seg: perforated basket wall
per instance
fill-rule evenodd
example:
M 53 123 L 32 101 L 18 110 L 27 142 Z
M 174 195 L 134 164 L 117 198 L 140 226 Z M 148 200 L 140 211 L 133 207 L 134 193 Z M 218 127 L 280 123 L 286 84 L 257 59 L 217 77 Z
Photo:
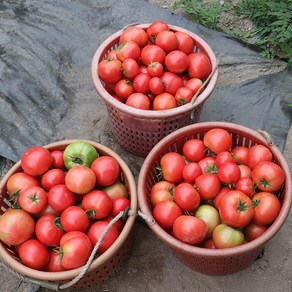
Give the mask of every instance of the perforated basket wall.
M 122 30 L 112 35 L 104 41 L 96 51 L 92 61 L 92 77 L 94 85 L 98 94 L 104 101 L 106 105 L 112 130 L 119 143 L 130 152 L 140 156 L 146 156 L 153 147 L 163 138 L 167 135 L 180 128 L 198 121 L 203 104 L 213 91 L 217 82 L 218 74 L 217 68 L 212 77 L 201 94 L 197 98 L 193 104 L 188 104 L 173 109 L 161 111 L 145 110 L 137 109 L 126 105 L 113 98 L 104 87 L 103 81 L 98 77 L 97 70 L 98 63 L 105 58 L 109 51 L 117 48 L 119 40 Z M 195 52 L 203 52 L 209 57 L 213 71 L 216 67 L 217 60 L 210 46 L 201 38 L 192 32 L 176 26 L 168 25 L 173 32 L 179 31 L 187 33 L 194 41 L 195 45 Z M 146 30 L 149 24 L 136 25 Z
M 136 215 L 128 216 L 123 229 L 115 242 L 107 251 L 100 255 L 94 260 L 85 276 L 69 289 L 76 288 L 88 288 L 96 286 L 111 277 L 120 270 L 130 253 L 132 240 L 132 229 L 135 221 Z M 49 272 L 34 270 L 23 265 L 13 247 L 0 242 L 0 257 L 6 264 L 8 268 L 18 273 L 24 277 L 28 277 L 40 285 L 47 286 L 47 283 L 53 283 L 57 285 L 65 284 L 77 276 L 81 271 L 83 267 L 71 270 L 60 272 Z M 91 144 L 96 148 L 100 155 L 107 155 L 116 159 L 120 166 L 121 170 L 121 180 L 126 186 L 128 190 L 131 203 L 130 207 L 134 215 L 137 211 L 137 204 L 136 185 L 135 180 L 129 168 L 123 160 L 114 152 L 108 148 L 100 144 L 93 141 L 83 140 Z M 10 205 L 7 193 L 6 186 L 8 180 L 11 175 L 22 170 L 20 160 L 10 169 L 0 182 L 0 214 L 3 214 Z M 66 140 L 44 146 L 51 151 L 56 150 L 64 150 L 66 146 L 77 140 Z
M 277 233 L 285 221 L 290 211 L 292 199 L 292 187 L 291 176 L 288 165 L 284 157 L 278 148 L 274 145 L 269 145 L 262 135 L 251 129 L 235 124 L 219 122 L 211 122 L 209 123 L 199 123 L 182 128 L 167 136 L 158 143 L 147 156 L 142 166 L 138 181 L 138 200 L 141 211 L 152 218 L 152 213 L 149 198 L 150 192 L 153 185 L 160 180 L 157 169 L 161 157 L 166 153 L 172 151 L 177 151 L 181 152 L 183 144 L 188 140 L 192 138 L 197 138 L 202 139 L 205 133 L 212 128 L 221 128 L 225 129 L 231 133 L 233 141 L 233 147 L 238 146 L 245 146 L 250 148 L 252 145 L 259 144 L 265 145 L 270 149 L 274 156 L 275 162 L 281 166 L 285 173 L 286 178 L 284 186 L 277 194 L 281 202 L 281 209 L 280 213 L 275 221 L 261 237 L 237 247 L 222 249 L 210 249 L 193 246 L 183 243 L 173 237 L 165 231 L 156 223 L 149 226 L 156 235 L 171 248 L 176 257 L 183 263 L 195 271 L 209 275 L 225 275 L 234 273 L 243 269 L 249 265 L 257 258 L 267 242 Z

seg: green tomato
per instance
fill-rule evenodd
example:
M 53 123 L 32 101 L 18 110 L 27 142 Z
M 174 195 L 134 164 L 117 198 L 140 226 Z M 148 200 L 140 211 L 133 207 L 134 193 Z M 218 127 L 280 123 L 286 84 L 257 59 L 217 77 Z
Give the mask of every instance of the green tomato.
M 77 141 L 68 145 L 64 151 L 64 161 L 65 165 L 68 170 L 77 165 L 81 165 L 85 166 L 90 167 L 92 163 L 95 159 L 99 157 L 99 155 L 95 147 L 88 143 L 83 141 Z
M 221 249 L 222 248 L 229 248 L 241 245 L 245 242 L 245 238 L 243 232 L 227 225 L 223 224 L 218 224 L 215 228 L 213 232 L 212 237 L 214 243 L 216 247 L 217 248 Z
M 206 224 L 208 229 L 208 231 L 206 237 L 206 238 L 210 238 L 212 235 L 213 231 L 217 225 L 219 225 L 221 222 L 220 218 L 219 213 L 215 207 L 208 205 L 202 205 L 200 206 L 199 206 L 195 213 L 195 216 L 202 219 Z

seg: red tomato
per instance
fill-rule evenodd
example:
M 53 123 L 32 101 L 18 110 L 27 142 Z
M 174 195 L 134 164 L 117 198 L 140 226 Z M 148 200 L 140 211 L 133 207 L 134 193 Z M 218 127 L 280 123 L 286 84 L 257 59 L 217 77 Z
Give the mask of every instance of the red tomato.
M 156 95 L 160 95 L 159 94 L 163 93 L 164 89 L 164 87 L 163 83 L 160 78 L 156 77 L 152 77 L 149 82 L 149 88 L 150 92 Z
M 179 88 L 176 92 L 175 96 L 176 102 L 177 100 L 178 105 L 183 105 L 188 103 L 191 102 L 192 99 L 194 95 L 192 90 L 189 88 L 184 86 L 184 87 Z
M 123 76 L 128 79 L 131 80 L 137 75 L 139 74 L 139 66 L 136 60 L 129 58 L 127 59 L 125 59 L 122 64 L 122 68 Z
M 244 193 L 248 196 L 251 197 L 255 194 L 255 190 L 256 186 L 253 181 L 250 177 L 242 177 L 237 181 L 235 185 L 235 189 Z
M 23 264 L 30 268 L 38 270 L 42 270 L 45 268 L 49 261 L 49 252 L 46 246 L 37 240 L 35 239 L 31 239 L 26 241 L 20 246 L 19 251 L 19 256 Z
M 251 177 L 252 172 L 250 168 L 246 165 L 242 165 L 244 164 L 240 165 L 239 166 L 241 173 L 241 177 Z
M 215 161 L 215 157 L 209 156 L 206 157 L 198 161 L 198 163 L 201 168 L 203 173 L 213 173 L 217 174 L 218 169 L 217 168 Z
M 76 199 L 74 193 L 69 190 L 66 186 L 67 185 L 61 184 L 62 185 L 57 185 L 51 188 L 47 194 L 48 198 L 48 204 L 55 210 L 59 212 L 63 212 L 66 208 L 75 204 Z
M 167 30 L 168 31 L 163 31 L 159 33 L 156 37 L 155 42 L 156 45 L 160 47 L 166 52 L 170 52 L 174 50 L 178 47 L 178 40 L 174 32 Z
M 269 192 L 259 192 L 252 197 L 252 202 L 254 210 L 254 215 L 252 219 L 253 222 L 260 225 L 267 225 L 273 223 L 277 217 L 279 213 L 281 208 L 281 204 L 278 198 L 273 194 Z
M 163 83 L 165 88 L 165 92 L 175 95 L 176 91 L 181 87 L 183 87 L 183 81 L 181 77 L 174 73 L 170 72 L 164 72 L 162 76 L 161 75 L 161 79 Z
M 175 221 L 173 225 L 173 233 L 174 237 L 183 242 L 191 245 L 195 245 L 201 242 L 205 239 L 207 232 L 207 226 L 205 222 L 201 219 L 193 216 L 185 215 L 183 215 L 178 217 Z
M 30 214 L 25 211 L 21 209 L 10 209 L 1 215 L 0 220 L 0 240 L 9 245 L 18 245 L 29 239 L 33 234 L 35 226 L 34 220 Z
M 53 168 L 64 169 L 65 167 L 63 156 L 63 151 L 59 150 L 55 150 L 51 152 L 52 162 L 52 166 Z
M 126 100 L 133 92 L 134 94 L 134 89 L 133 84 L 131 81 L 124 79 L 120 79 L 115 85 L 115 91 L 116 95 L 124 100 Z
M 36 215 L 39 217 L 46 215 L 51 215 L 60 216 L 61 212 L 56 210 L 51 207 L 49 203 L 48 203 L 44 210 Z
M 153 110 L 165 110 L 175 108 L 177 107 L 177 103 L 175 97 L 171 94 L 166 92 L 162 92 L 164 93 L 159 94 L 154 98 L 153 103 Z
M 73 269 L 85 265 L 92 251 L 92 246 L 91 242 L 89 238 L 85 233 L 78 231 L 72 231 L 64 234 L 60 241 L 60 248 L 63 256 L 61 261 L 62 265 L 65 269 Z
M 157 62 L 152 62 L 148 65 L 147 69 L 147 73 L 152 77 L 161 77 L 164 71 L 163 65 L 161 63 Z
M 115 83 L 122 79 L 123 74 L 122 71 L 122 62 L 116 59 L 103 59 L 98 65 L 98 67 L 97 72 L 98 70 L 98 75 L 103 81 L 111 83 Z
M 122 62 L 126 59 L 130 58 L 135 60 L 138 61 L 141 53 L 140 48 L 138 44 L 132 41 L 126 41 L 122 43 L 121 43 L 117 49 L 116 53 L 117 59 L 121 61 Z
M 208 239 L 203 241 L 200 245 L 201 247 L 211 249 L 216 249 L 216 247 L 214 243 L 212 238 L 210 238 Z
M 45 268 L 46 271 L 51 272 L 59 272 L 67 270 L 62 266 L 61 262 L 62 256 L 59 252 L 58 252 L 53 249 L 53 250 L 50 251 L 49 255 L 49 259 L 48 263 Z
M 119 233 L 122 231 L 125 224 L 123 220 L 124 219 L 120 219 L 114 223 L 113 226 L 115 226 Z M 107 221 L 109 224 L 114 218 L 111 214 L 105 218 L 102 219 L 102 221 Z
M 122 182 L 116 181 L 115 183 L 109 186 L 105 187 L 102 188 L 103 191 L 107 193 L 107 194 L 111 199 L 112 200 L 117 199 L 115 198 L 125 197 L 125 198 L 129 197 L 128 191 L 126 187 Z
M 237 164 L 236 163 L 227 161 L 228 162 L 223 163 L 218 169 L 218 177 L 223 184 L 235 184 L 240 178 L 241 173 L 239 168 Z
M 124 211 L 127 208 L 125 207 L 130 207 L 130 200 L 127 198 L 118 198 L 112 201 L 112 208 L 111 213 L 114 217 L 118 215 L 119 213 Z
M 182 210 L 175 202 L 167 200 L 165 200 L 160 202 L 154 207 L 153 212 L 153 216 L 156 221 L 160 226 L 162 228 L 166 230 L 171 230 L 173 226 L 174 221 L 180 216 L 184 213 L 183 212 Z
M 80 165 L 76 165 L 67 172 L 65 176 L 65 184 L 66 186 L 71 192 L 79 194 L 84 194 L 90 191 L 95 187 L 96 181 L 96 176 L 92 169 L 86 166 Z
M 230 135 L 226 130 L 218 128 L 215 128 L 210 130 L 204 135 L 203 141 L 206 147 L 211 151 L 216 154 L 218 154 L 221 152 L 225 151 L 229 151 L 232 145 L 232 139 Z
M 164 200 L 171 200 L 173 195 L 174 189 L 175 187 L 173 183 L 166 181 L 159 181 L 151 188 L 150 199 L 151 205 L 154 207 L 160 202 Z
M 184 181 L 190 183 L 190 184 L 194 184 L 195 183 L 195 179 L 202 174 L 202 172 L 201 168 L 198 163 L 194 162 L 190 162 L 184 166 L 182 174 L 183 178 Z
M 53 187 L 54 186 L 60 184 L 64 184 L 65 182 L 65 174 L 63 170 L 59 169 L 50 169 L 42 176 L 41 180 L 41 184 L 43 188 L 47 191 Z
M 249 169 L 253 169 L 257 163 L 265 161 L 272 161 L 273 159 L 273 155 L 271 152 L 266 146 L 258 144 L 251 147 L 248 152 L 247 161 L 247 165 L 251 168 Z
M 202 80 L 206 79 L 211 73 L 212 71 L 212 66 L 210 61 L 208 57 L 203 53 L 192 53 L 188 55 L 189 60 L 188 73 L 191 78 L 198 78 Z
M 235 163 L 240 164 L 242 164 L 247 165 L 248 161 L 247 160 L 249 150 L 250 149 L 244 146 L 238 146 L 234 148 L 233 148 L 231 152 L 231 154 L 233 158 Z
M 91 166 L 91 168 L 95 175 L 97 184 L 101 186 L 107 186 L 111 185 L 116 182 L 120 175 L 120 167 L 117 161 L 113 158 L 109 156 L 105 155 L 101 156 L 94 160 Z
M 116 52 L 115 48 L 114 50 L 112 50 L 107 54 L 106 58 L 109 59 L 117 59 Z
M 147 95 L 137 92 L 135 92 L 129 96 L 126 102 L 126 105 L 131 106 L 135 108 L 146 110 L 150 110 L 150 101 Z
M 203 83 L 202 80 L 201 80 L 197 78 L 192 78 L 186 81 L 188 82 L 185 83 L 185 87 L 186 87 L 190 88 L 193 92 L 194 95 L 201 87 Z M 203 91 L 202 89 L 201 92 Z
M 110 213 L 112 209 L 112 202 L 109 196 L 104 192 L 100 190 L 94 190 L 90 192 L 86 194 L 85 194 L 82 200 L 82 208 L 87 212 L 88 216 L 92 219 L 101 219 L 107 217 Z
M 40 217 L 37 222 L 35 228 L 35 233 L 38 240 L 45 245 L 50 247 L 59 245 L 61 237 L 63 236 L 65 232 L 60 224 L 60 222 L 59 218 L 54 215 L 45 215 L 41 217 Z
M 282 186 L 285 180 L 285 176 L 284 172 L 280 166 L 273 162 L 268 161 L 264 161 L 255 165 L 252 172 L 252 178 L 258 189 L 262 191 L 273 192 L 279 190 Z
M 109 223 L 110 222 L 104 221 L 99 221 L 92 224 L 87 233 L 88 236 L 93 246 L 95 246 L 104 231 L 107 227 Z M 97 251 L 100 254 L 104 253 L 107 249 L 109 249 L 111 245 L 115 242 L 119 235 L 117 228 L 113 225 L 109 230 L 103 239 Z
M 136 27 L 129 27 L 123 31 L 120 37 L 119 42 L 120 44 L 125 42 L 126 41 L 131 41 L 136 42 L 139 46 L 141 48 L 145 47 L 148 43 L 148 36 L 146 32 L 142 28 Z
M 66 232 L 74 231 L 78 231 L 85 232 L 88 228 L 90 224 L 90 222 L 89 218 L 87 214 L 83 209 L 78 206 L 69 206 L 69 207 L 65 209 L 62 213 L 60 217 L 60 221 L 61 225 Z
M 215 159 L 216 166 L 219 167 L 226 162 L 234 162 L 231 152 L 227 151 L 225 151 L 218 153 L 218 154 Z
M 253 204 L 250 198 L 242 192 L 234 190 L 230 190 L 230 191 L 226 193 L 221 197 L 219 205 L 219 212 L 222 222 L 230 226 L 238 228 L 242 228 L 250 223 L 253 216 L 254 215 Z
M 148 45 L 144 47 L 141 52 L 141 62 L 147 66 L 152 62 L 158 62 L 164 65 L 165 61 L 166 54 L 164 50 L 160 47 L 155 45 Z
M 216 248 L 220 249 L 225 248 L 230 248 L 241 245 L 245 242 L 244 234 L 241 231 L 231 227 L 224 224 L 219 224 L 214 230 L 212 235 L 212 239 Z
M 268 228 L 268 226 L 260 225 L 252 222 L 244 228 L 244 234 L 245 238 L 247 241 L 251 241 L 261 236 Z
M 50 168 L 52 164 L 52 160 L 51 153 L 45 148 L 41 146 L 35 146 L 26 150 L 23 154 L 21 158 L 21 165 L 24 172 L 32 176 L 35 176 L 44 174 Z
M 38 180 L 34 177 L 27 174 L 23 172 L 17 172 L 19 173 L 15 173 L 9 177 L 9 178 L 6 185 L 7 191 L 10 197 L 11 197 L 16 203 L 18 199 L 21 191 L 26 187 L 35 186 L 39 186 L 40 184 Z
M 149 91 L 149 84 L 151 77 L 147 74 L 143 73 L 139 73 L 134 79 L 133 82 L 133 86 L 136 92 L 144 93 L 148 93 Z
M 219 210 L 219 206 L 221 197 L 227 192 L 231 190 L 229 187 L 222 187 L 217 195 L 213 198 L 213 202 L 214 206 L 217 210 Z
M 47 195 L 44 189 L 38 186 L 31 186 L 24 189 L 23 190 L 20 195 L 19 200 L 20 207 L 24 210 L 32 214 L 36 214 L 44 210 L 47 204 Z
M 186 33 L 177 31 L 175 34 L 177 38 L 178 42 L 178 45 L 177 50 L 179 50 L 183 52 L 188 55 L 192 53 L 194 50 L 194 42 L 192 38 L 187 34 Z
M 219 193 L 221 186 L 221 184 L 219 179 L 216 174 L 206 173 L 201 174 L 203 175 L 198 176 L 195 180 L 195 184 L 197 188 L 202 200 L 208 200 L 212 199 Z
M 184 210 L 191 211 L 195 211 L 193 210 L 197 209 L 200 204 L 200 196 L 199 194 L 191 184 L 187 183 L 180 183 L 175 187 L 173 197 L 174 201 Z
M 156 43 L 155 42 L 157 36 L 160 32 L 170 30 L 168 24 L 160 20 L 159 20 L 152 23 L 148 26 L 146 31 L 148 36 L 148 38 L 152 43 Z
M 186 164 L 184 159 L 179 153 L 175 152 L 170 152 L 163 155 L 160 161 L 160 164 L 163 177 L 166 180 L 173 183 L 178 183 L 182 181 L 182 172 L 185 165 Z
M 183 52 L 178 50 L 174 50 L 167 54 L 165 60 L 165 65 L 166 67 L 169 71 L 177 74 L 182 73 L 188 68 L 189 60 L 187 55 Z
M 206 147 L 203 142 L 202 140 L 193 138 L 189 140 L 184 143 L 182 151 L 183 151 L 183 155 L 185 156 L 187 160 L 194 162 L 197 162 L 206 157 Z

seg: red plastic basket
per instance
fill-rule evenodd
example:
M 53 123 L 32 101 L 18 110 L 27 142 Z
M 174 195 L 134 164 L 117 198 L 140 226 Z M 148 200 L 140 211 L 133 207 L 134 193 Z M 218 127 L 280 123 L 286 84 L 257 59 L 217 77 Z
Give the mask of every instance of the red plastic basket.
M 188 245 L 176 239 L 164 230 L 156 223 L 153 225 L 149 224 L 149 226 L 156 235 L 171 248 L 176 257 L 183 263 L 195 271 L 209 275 L 223 275 L 235 273 L 243 269 L 252 263 L 258 256 L 266 244 L 279 230 L 288 216 L 291 207 L 292 199 L 292 180 L 288 165 L 284 157 L 277 147 L 268 143 L 262 135 L 255 131 L 245 127 L 235 124 L 220 122 L 208 122 L 187 126 L 174 132 L 166 137 L 156 145 L 146 158 L 141 169 L 138 181 L 138 200 L 141 211 L 151 218 L 153 218 L 149 199 L 150 192 L 153 185 L 160 180 L 157 168 L 161 158 L 165 153 L 173 151 L 181 151 L 184 143 L 191 138 L 197 138 L 202 139 L 205 133 L 212 128 L 221 128 L 225 129 L 231 133 L 233 141 L 233 147 L 238 146 L 243 146 L 250 147 L 256 144 L 261 144 L 266 146 L 270 149 L 274 156 L 275 162 L 281 166 L 285 173 L 286 178 L 284 187 L 277 193 L 282 205 L 280 213 L 274 222 L 263 235 L 254 240 L 237 247 L 222 249 L 209 249 Z
M 100 155 L 107 155 L 116 159 L 120 166 L 121 170 L 121 179 L 128 189 L 131 203 L 130 208 L 134 215 L 129 216 L 119 236 L 112 246 L 107 251 L 100 255 L 94 260 L 89 269 L 82 279 L 73 286 L 73 288 L 88 288 L 93 287 L 99 284 L 115 274 L 121 268 L 128 257 L 131 248 L 132 238 L 132 231 L 136 216 L 137 208 L 137 204 L 136 185 L 135 180 L 129 168 L 123 160 L 114 152 L 110 149 L 98 143 L 91 141 L 83 140 L 95 147 Z M 6 263 L 8 267 L 24 277 L 28 277 L 28 281 L 34 282 L 41 286 L 50 287 L 49 283 L 60 285 L 67 283 L 78 275 L 81 271 L 83 267 L 61 272 L 48 272 L 36 270 L 27 267 L 21 263 L 19 258 L 13 247 L 0 242 L 0 258 Z M 8 201 L 9 197 L 6 190 L 6 184 L 11 175 L 22 170 L 20 161 L 18 161 L 7 173 L 1 181 L 0 186 L 1 195 L 0 198 L 0 214 L 3 214 L 10 205 Z M 51 151 L 56 150 L 64 150 L 67 145 L 78 140 L 66 140 L 44 146 Z
M 201 38 L 192 32 L 176 26 L 169 25 L 170 29 L 175 32 L 178 31 L 187 33 L 194 41 L 195 45 L 195 51 L 205 53 L 210 59 L 214 73 L 202 93 L 198 96 L 193 104 L 189 103 L 183 106 L 168 110 L 161 111 L 145 110 L 137 109 L 126 105 L 113 98 L 104 87 L 104 83 L 98 76 L 97 71 L 97 67 L 100 61 L 104 59 L 109 51 L 118 47 L 119 38 L 123 30 L 117 32 L 106 39 L 99 47 L 95 53 L 92 62 L 92 77 L 94 85 L 98 94 L 104 101 L 106 105 L 112 130 L 119 143 L 127 150 L 139 156 L 146 156 L 153 147 L 164 137 L 175 130 L 198 121 L 203 104 L 213 91 L 215 87 L 218 77 L 217 60 L 210 46 Z M 136 26 L 145 29 L 151 24 L 141 24 Z

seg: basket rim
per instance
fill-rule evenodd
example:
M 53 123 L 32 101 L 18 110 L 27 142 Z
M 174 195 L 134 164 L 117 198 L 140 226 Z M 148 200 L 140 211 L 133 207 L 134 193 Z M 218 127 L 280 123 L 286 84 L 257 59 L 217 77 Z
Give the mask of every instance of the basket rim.
M 119 111 L 130 116 L 134 116 L 138 118 L 144 119 L 148 118 L 155 119 L 161 119 L 181 115 L 192 111 L 206 100 L 212 93 L 215 88 L 217 82 L 218 76 L 218 67 L 215 71 L 209 82 L 202 93 L 200 93 L 196 100 L 193 104 L 189 103 L 172 109 L 164 110 L 144 110 L 131 107 L 116 100 L 107 92 L 102 83 L 97 73 L 97 67 L 100 60 L 101 60 L 103 51 L 110 45 L 114 44 L 116 39 L 118 39 L 124 29 L 121 29 L 104 40 L 98 48 L 94 54 L 91 65 L 91 74 L 94 86 L 97 92 L 107 105 L 109 105 L 115 108 Z M 212 68 L 212 72 L 217 64 L 217 59 L 213 51 L 209 45 L 200 37 L 194 33 L 188 30 L 174 25 L 168 24 L 171 30 L 183 32 L 189 35 L 198 43 L 203 47 L 207 54 L 211 62 Z M 140 24 L 134 26 L 145 29 L 152 23 L 146 23 Z
M 77 141 L 83 141 L 89 143 L 95 147 L 97 151 L 103 153 L 103 155 L 108 155 L 116 159 L 125 177 L 127 177 L 129 185 L 130 200 L 131 204 L 130 207 L 134 214 L 134 215 L 128 217 L 123 229 L 116 240 L 110 248 L 94 260 L 87 272 L 88 273 L 96 269 L 105 263 L 116 253 L 128 238 L 135 222 L 138 205 L 137 197 L 136 184 L 134 177 L 129 167 L 119 155 L 109 148 L 97 142 L 89 140 L 79 139 L 73 139 L 71 140 L 64 140 L 52 143 L 44 146 L 45 148 L 50 149 L 63 148 L 64 146 Z M 0 256 L 8 265 L 8 267 L 12 268 L 20 274 L 36 279 L 46 281 L 57 281 L 70 280 L 77 276 L 82 270 L 83 266 L 75 269 L 59 272 L 49 272 L 32 269 L 24 265 L 12 257 L 7 251 L 2 242 L 0 242 Z M 2 189 L 11 175 L 21 169 L 20 159 L 6 174 L 0 182 L 0 189 Z
M 156 160 L 157 155 L 164 149 L 172 144 L 174 140 L 180 139 L 190 134 L 199 132 L 203 130 L 208 130 L 216 127 L 225 129 L 234 133 L 241 134 L 246 134 L 256 140 L 258 144 L 262 144 L 266 146 L 270 149 L 277 161 L 283 169 L 285 176 L 285 194 L 284 199 L 281 205 L 281 210 L 277 218 L 269 228 L 259 238 L 236 247 L 223 249 L 208 249 L 189 245 L 176 239 L 160 227 L 156 222 L 152 225 L 148 223 L 148 225 L 153 232 L 163 241 L 173 249 L 190 255 L 204 256 L 210 258 L 214 258 L 239 255 L 263 247 L 279 230 L 284 223 L 290 211 L 292 202 L 292 178 L 288 163 L 280 150 L 274 145 L 270 145 L 264 137 L 256 131 L 241 125 L 225 122 L 218 122 L 204 122 L 191 125 L 185 127 L 177 130 L 164 138 L 152 149 L 145 159 L 138 178 L 137 192 L 138 190 L 138 201 L 141 211 L 151 218 L 153 217 L 147 202 L 147 196 L 143 189 L 146 179 L 147 174 L 153 161 Z

